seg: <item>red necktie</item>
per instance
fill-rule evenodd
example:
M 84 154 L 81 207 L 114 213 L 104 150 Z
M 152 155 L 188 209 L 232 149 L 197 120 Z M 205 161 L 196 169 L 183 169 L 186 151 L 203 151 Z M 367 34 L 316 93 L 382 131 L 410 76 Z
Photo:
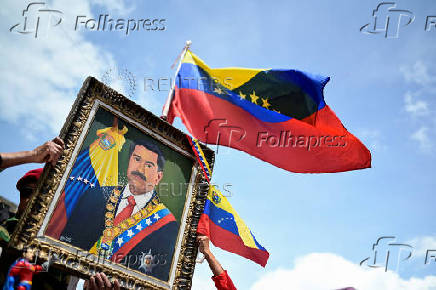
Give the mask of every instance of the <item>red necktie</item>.
M 130 217 L 136 204 L 134 197 L 131 195 L 127 197 L 128 203 L 128 205 L 115 217 L 114 221 L 114 225 L 116 226 L 122 221 Z

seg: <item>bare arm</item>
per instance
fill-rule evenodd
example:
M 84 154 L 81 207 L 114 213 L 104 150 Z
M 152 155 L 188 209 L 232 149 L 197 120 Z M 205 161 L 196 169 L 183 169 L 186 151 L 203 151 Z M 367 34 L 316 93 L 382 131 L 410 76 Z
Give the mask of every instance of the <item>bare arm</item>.
M 1 161 L 0 168 L 3 169 L 21 164 L 30 163 L 35 163 L 50 162 L 54 166 L 62 153 L 64 146 L 64 142 L 58 137 L 57 137 L 51 141 L 48 141 L 41 145 L 30 151 L 26 151 L 7 153 L 2 153 L 0 154 L 2 162 Z
M 207 261 L 211 270 L 212 271 L 214 276 L 218 276 L 224 272 L 224 270 L 221 265 L 216 259 L 214 255 L 211 252 L 209 246 L 209 240 L 208 236 L 200 235 L 197 237 L 197 241 L 199 245 L 199 251 L 204 254 L 205 258 Z

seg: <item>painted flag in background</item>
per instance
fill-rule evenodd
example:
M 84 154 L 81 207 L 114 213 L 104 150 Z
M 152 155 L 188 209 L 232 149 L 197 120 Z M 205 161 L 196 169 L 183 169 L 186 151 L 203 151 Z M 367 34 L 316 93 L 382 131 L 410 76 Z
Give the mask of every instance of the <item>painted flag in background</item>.
M 197 231 L 200 234 L 208 236 L 214 245 L 224 250 L 237 254 L 253 261 L 265 267 L 269 256 L 267 250 L 260 245 L 250 230 L 222 193 L 214 186 L 210 184 L 208 195 L 205 204 L 204 211 L 200 218 Z
M 124 134 L 126 134 L 128 129 L 124 126 L 122 130 L 118 129 L 118 123 L 115 117 L 113 126 L 96 131 L 97 139 L 87 148 L 82 150 L 79 154 L 72 169 L 58 203 L 51 218 L 46 231 L 46 235 L 58 239 L 64 228 L 76 204 L 85 191 L 92 188 L 97 188 L 101 186 L 118 186 L 118 154 L 125 142 Z
M 296 70 L 282 70 L 231 68 L 211 69 L 200 59 L 188 50 L 183 59 L 177 76 L 174 97 L 169 108 L 167 119 L 171 124 L 177 115 L 193 136 L 203 142 L 210 144 L 219 144 L 240 150 L 288 171 L 306 173 L 338 172 L 371 167 L 371 153 L 357 138 L 347 131 L 336 115 L 324 101 L 323 90 L 329 78 L 314 75 Z

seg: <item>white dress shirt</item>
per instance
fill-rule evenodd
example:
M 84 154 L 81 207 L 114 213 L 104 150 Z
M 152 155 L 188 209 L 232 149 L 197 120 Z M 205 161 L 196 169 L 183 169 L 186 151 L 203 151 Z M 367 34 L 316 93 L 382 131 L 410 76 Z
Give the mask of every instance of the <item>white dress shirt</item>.
M 127 184 L 123 192 L 121 200 L 118 207 L 116 215 L 118 215 L 128 204 L 128 198 L 129 196 L 133 196 L 135 200 L 135 206 L 132 215 L 134 214 L 143 208 L 151 198 L 153 194 L 153 191 L 148 192 L 144 194 L 137 195 L 133 195 L 130 191 L 129 189 L 129 185 Z

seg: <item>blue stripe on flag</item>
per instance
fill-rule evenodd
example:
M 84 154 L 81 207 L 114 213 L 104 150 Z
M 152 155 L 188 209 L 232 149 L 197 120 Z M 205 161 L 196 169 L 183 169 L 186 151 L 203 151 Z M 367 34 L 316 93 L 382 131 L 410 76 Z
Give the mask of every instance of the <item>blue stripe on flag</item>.
M 70 174 L 66 183 L 65 190 L 65 203 L 67 218 L 70 216 L 76 204 L 82 195 L 85 191 L 91 188 L 100 187 L 99 182 L 95 174 L 94 168 L 92 166 L 89 154 L 89 148 L 80 152 L 77 158 L 73 168 Z
M 239 236 L 239 233 L 238 228 L 234 220 L 234 215 L 222 209 L 217 207 L 208 199 L 207 199 L 205 204 L 204 213 L 208 215 L 210 220 L 211 220 L 218 226 L 219 226 L 224 229 L 229 231 L 238 236 Z
M 264 108 L 255 104 L 250 101 L 241 98 L 235 93 L 225 88 L 225 94 L 219 94 L 213 91 L 214 87 L 210 84 L 214 82 L 203 69 L 195 65 L 188 63 L 182 63 L 181 67 L 178 74 L 178 79 L 176 84 L 179 88 L 196 89 L 223 99 L 247 111 L 255 117 L 265 122 L 282 122 L 292 119 L 289 117 L 281 114 Z

